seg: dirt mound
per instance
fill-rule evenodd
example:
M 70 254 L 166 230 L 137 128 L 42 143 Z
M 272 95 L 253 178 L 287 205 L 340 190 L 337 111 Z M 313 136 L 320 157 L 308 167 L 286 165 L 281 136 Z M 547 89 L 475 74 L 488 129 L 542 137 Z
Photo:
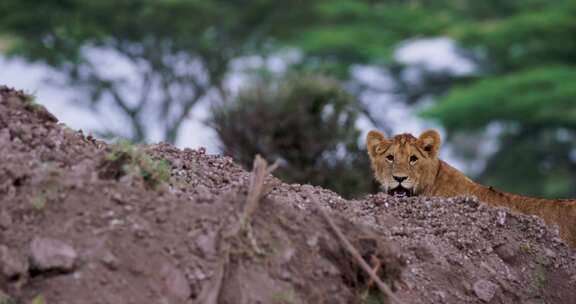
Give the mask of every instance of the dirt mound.
M 538 219 L 487 207 L 471 198 L 440 199 L 430 198 L 396 199 L 383 194 L 347 201 L 332 192 L 308 185 L 286 184 L 270 175 L 266 178 L 263 197 L 251 213 L 246 213 L 253 176 L 240 168 L 228 157 L 205 154 L 202 150 L 179 149 L 165 144 L 137 147 L 124 144 L 108 145 L 58 123 L 56 118 L 20 92 L 0 87 L 0 303 L 149 303 L 388 303 L 392 301 L 381 296 L 374 281 L 369 278 L 323 218 L 318 206 L 325 209 L 345 236 L 404 303 L 574 303 L 576 296 L 576 254 L 558 238 L 558 233 Z

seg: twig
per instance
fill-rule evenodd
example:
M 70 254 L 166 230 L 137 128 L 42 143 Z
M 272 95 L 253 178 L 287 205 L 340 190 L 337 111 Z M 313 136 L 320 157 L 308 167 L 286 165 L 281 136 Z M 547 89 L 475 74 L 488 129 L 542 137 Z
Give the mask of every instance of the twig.
M 275 164 L 269 168 L 267 166 L 267 162 L 260 155 L 256 155 L 253 165 L 253 169 L 251 174 L 248 194 L 242 215 L 241 214 L 240 223 L 242 228 L 251 217 L 257 208 L 264 189 L 264 183 L 266 176 L 270 173 L 275 169 L 277 165 Z
M 314 204 L 319 211 L 322 216 L 336 235 L 346 250 L 355 258 L 357 262 L 361 267 L 370 277 L 376 284 L 380 291 L 391 299 L 396 303 L 401 304 L 405 303 L 396 297 L 387 284 L 383 282 L 366 262 L 361 256 L 354 246 L 352 245 L 330 217 L 326 211 L 322 208 L 318 202 Z
M 269 175 L 270 174 L 279 167 L 279 161 L 277 161 L 279 160 L 275 161 L 272 165 L 267 168 L 266 175 Z
M 381 260 L 379 259 L 374 255 L 371 256 L 371 261 L 375 266 L 372 268 L 373 272 L 377 274 L 380 271 L 382 264 Z M 374 282 L 371 278 L 367 284 L 370 289 L 373 286 Z

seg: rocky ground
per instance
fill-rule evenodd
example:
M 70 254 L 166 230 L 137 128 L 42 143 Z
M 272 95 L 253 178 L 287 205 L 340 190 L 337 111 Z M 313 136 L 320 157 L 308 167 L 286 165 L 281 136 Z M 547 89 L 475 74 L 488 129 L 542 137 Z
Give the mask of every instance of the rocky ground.
M 319 208 L 326 211 L 346 237 L 403 303 L 576 303 L 576 253 L 559 238 L 555 227 L 548 227 L 539 219 L 488 207 L 472 198 L 419 198 L 397 199 L 383 194 L 371 195 L 355 200 L 345 200 L 333 192 L 309 185 L 287 184 L 269 175 L 265 179 L 258 204 L 249 207 L 255 179 L 226 156 L 207 155 L 203 150 L 178 149 L 166 144 L 136 147 L 125 144 L 108 145 L 58 123 L 56 118 L 20 92 L 0 86 L 0 303 L 382 303 L 393 303 L 392 299 L 382 295 L 330 227 Z

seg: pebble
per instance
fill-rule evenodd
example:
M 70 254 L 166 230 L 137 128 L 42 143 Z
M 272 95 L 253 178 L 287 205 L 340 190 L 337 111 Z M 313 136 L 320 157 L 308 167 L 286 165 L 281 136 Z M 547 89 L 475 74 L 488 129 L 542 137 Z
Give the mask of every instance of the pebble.
M 544 248 L 544 253 L 546 257 L 551 259 L 556 258 L 556 253 L 552 250 L 548 248 Z
M 493 298 L 496 292 L 498 286 L 495 284 L 487 280 L 481 279 L 480 279 L 473 284 L 473 290 L 476 296 L 481 300 L 485 302 L 490 302 Z
M 17 254 L 6 246 L 4 245 L 0 245 L 0 269 L 4 277 L 8 279 L 12 279 L 24 276 L 28 271 L 29 265 L 26 259 Z
M 62 241 L 56 239 L 46 238 L 35 238 L 31 243 L 30 247 L 32 267 L 41 271 L 48 271 L 53 270 L 67 272 L 73 271 L 78 257 L 77 253 L 73 247 Z
M 499 210 L 497 214 L 497 224 L 501 226 L 504 226 L 507 218 L 507 212 L 503 210 Z
M 184 301 L 184 300 L 189 299 L 192 292 L 190 285 L 186 277 L 182 271 L 169 263 L 164 263 L 166 264 L 162 265 L 161 272 L 163 278 L 166 285 L 167 290 L 173 295 Z
M 198 249 L 203 256 L 207 258 L 215 256 L 216 252 L 216 235 L 213 233 L 201 233 L 201 234 L 197 236 L 195 240 L 195 244 Z
M 509 264 L 513 263 L 515 260 L 518 254 L 518 248 L 519 248 L 518 244 L 517 244 L 513 242 L 511 243 L 507 243 L 496 248 L 495 251 L 498 256 L 505 262 Z
M 119 261 L 117 257 L 109 251 L 105 251 L 102 255 L 100 259 L 100 260 L 109 270 L 113 271 L 117 270 L 119 265 Z
M 2 212 L 0 212 L 0 228 L 5 229 L 7 229 L 11 227 L 12 223 L 12 219 L 9 213 L 4 211 Z

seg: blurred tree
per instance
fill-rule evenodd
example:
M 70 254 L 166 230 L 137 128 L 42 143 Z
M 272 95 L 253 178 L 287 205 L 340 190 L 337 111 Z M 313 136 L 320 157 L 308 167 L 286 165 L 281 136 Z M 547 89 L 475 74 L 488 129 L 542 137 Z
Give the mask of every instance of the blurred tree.
M 395 100 L 412 105 L 420 105 L 423 100 L 441 100 L 424 113 L 425 117 L 434 119 L 445 125 L 450 135 L 477 137 L 478 131 L 496 125 L 501 129 L 496 151 L 486 162 L 484 172 L 479 176 L 482 181 L 510 191 L 549 197 L 576 196 L 576 170 L 573 170 L 576 159 L 574 143 L 576 135 L 574 130 L 576 101 L 575 92 L 571 83 L 575 80 L 573 68 L 576 60 L 576 8 L 576 2 L 572 0 L 546 0 L 476 1 L 472 0 L 406 1 L 363 1 L 338 0 L 334 1 L 318 1 L 308 13 L 315 14 L 301 31 L 292 32 L 289 41 L 303 50 L 305 55 L 301 65 L 304 70 L 321 70 L 348 80 L 353 79 L 353 69 L 359 65 L 380 66 L 385 82 L 368 87 L 356 84 L 351 87 L 361 93 L 371 90 L 393 96 Z M 459 53 L 475 65 L 476 69 L 472 74 L 459 74 L 406 65 L 396 61 L 393 54 L 403 42 L 425 37 L 449 36 L 456 41 Z M 386 129 L 386 123 L 370 110 L 371 99 L 363 104 L 362 111 L 378 128 Z M 524 159 L 521 170 L 508 161 Z M 477 161 L 483 154 L 469 154 L 471 161 Z M 470 151 L 470 147 L 455 147 L 456 151 Z
M 266 56 L 282 47 L 296 48 L 301 51 L 301 58 L 293 68 L 308 73 L 322 73 L 345 81 L 349 91 L 360 96 L 369 91 L 385 93 L 399 102 L 420 106 L 423 100 L 438 100 L 423 114 L 445 125 L 450 135 L 475 137 L 484 127 L 496 125 L 501 130 L 496 152 L 487 162 L 481 180 L 510 191 L 546 196 L 576 196 L 576 170 L 572 170 L 575 162 L 574 92 L 571 88 L 575 77 L 573 68 L 576 63 L 576 2 L 572 0 L 465 0 L 409 1 L 387 0 L 248 1 L 218 0 L 127 0 L 113 1 L 61 0 L 57 1 L 3 0 L 0 4 L 0 12 L 6 12 L 0 20 L 0 33 L 10 34 L 11 53 L 46 63 L 65 73 L 69 82 L 90 92 L 89 106 L 105 111 L 100 117 L 107 117 L 109 107 L 119 108 L 131 123 L 131 129 L 123 135 L 139 141 L 150 137 L 153 121 L 159 121 L 165 140 L 175 141 L 182 122 L 199 101 L 208 99 L 223 100 L 227 94 L 225 81 L 235 60 L 249 55 Z M 475 64 L 477 70 L 466 75 L 411 66 L 398 62 L 393 54 L 402 43 L 426 37 L 448 36 L 456 41 L 460 53 Z M 111 52 L 128 63 L 134 78 L 116 76 L 95 60 L 94 52 Z M 358 66 L 377 67 L 384 76 L 382 83 L 367 85 L 355 79 L 354 72 Z M 378 128 L 386 129 L 388 124 L 370 109 L 373 101 L 363 99 L 357 111 L 372 121 Z M 510 160 L 523 155 L 522 169 L 510 167 Z M 257 144 L 251 151 L 262 152 Z
M 345 196 L 365 193 L 374 189 L 374 183 L 368 178 L 371 174 L 365 151 L 359 148 L 359 131 L 355 126 L 358 113 L 357 101 L 349 94 L 345 92 L 337 81 L 326 77 L 314 76 L 291 75 L 276 79 L 261 79 L 240 92 L 235 102 L 222 104 L 213 108 L 210 123 L 216 131 L 222 143 L 222 150 L 247 168 L 251 166 L 255 154 L 261 154 L 271 159 L 279 159 L 282 165 L 278 173 L 280 177 L 289 182 L 309 183 L 329 188 Z
M 418 92 L 417 84 L 404 81 L 405 66 L 395 60 L 394 53 L 400 43 L 423 36 L 436 35 L 450 23 L 450 18 L 443 6 L 437 4 L 433 1 L 403 1 L 387 0 L 383 1 L 363 0 L 321 0 L 313 2 L 309 9 L 294 17 L 302 21 L 295 22 L 297 26 L 274 35 L 290 46 L 297 46 L 303 53 L 302 60 L 292 68 L 302 71 L 327 74 L 346 81 L 347 89 L 359 97 L 368 92 L 375 93 L 383 93 L 395 96 L 398 101 L 413 103 L 422 96 L 424 92 Z M 354 77 L 355 68 L 363 66 L 379 67 L 383 81 L 374 85 L 367 85 Z M 383 130 L 390 130 L 389 123 L 373 112 L 375 101 L 360 99 L 361 103 L 360 112 L 376 127 Z M 428 90 L 431 86 L 423 84 L 433 83 L 444 89 L 444 74 L 436 76 L 428 73 L 426 79 L 421 79 L 423 89 Z
M 78 88 L 88 95 L 83 104 L 98 112 L 108 130 L 102 135 L 121 136 L 139 142 L 150 139 L 152 131 L 162 130 L 160 138 L 170 142 L 175 142 L 182 124 L 196 104 L 205 99 L 220 99 L 226 94 L 225 81 L 231 62 L 261 45 L 266 39 L 266 34 L 272 30 L 272 21 L 281 23 L 282 15 L 290 12 L 292 4 L 281 1 L 264 0 L 251 2 L 226 0 L 207 1 L 201 0 L 103 0 L 99 1 L 77 0 L 43 1 L 21 0 L 2 0 L 0 4 L 0 12 L 4 13 L 0 21 L 0 33 L 10 36 L 11 46 L 8 53 L 48 64 L 64 74 L 68 85 Z M 111 117 L 119 111 L 129 123 L 128 128 L 119 126 Z M 102 62 L 103 59 L 115 59 L 110 63 Z

